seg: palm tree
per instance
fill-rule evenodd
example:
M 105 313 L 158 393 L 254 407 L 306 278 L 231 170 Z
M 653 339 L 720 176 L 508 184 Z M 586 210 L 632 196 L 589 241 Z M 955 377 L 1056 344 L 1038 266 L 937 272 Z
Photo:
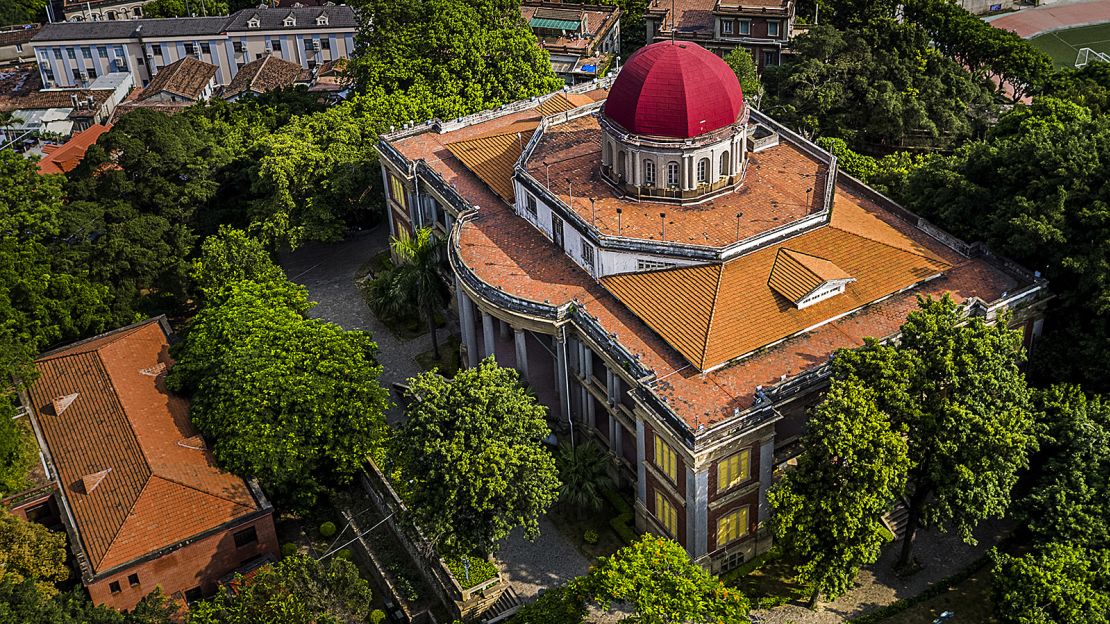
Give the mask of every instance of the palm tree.
M 10 143 L 10 128 L 16 119 L 12 111 L 0 111 L 0 128 L 3 128 L 4 132 L 4 144 Z
M 605 452 L 593 441 L 573 447 L 565 445 L 560 447 L 556 460 L 562 484 L 559 491 L 561 500 L 580 510 L 591 511 L 599 511 L 603 505 L 603 493 L 605 489 L 612 487 L 613 483 L 608 473 L 608 459 Z
M 369 302 L 376 313 L 400 318 L 415 309 L 428 324 L 431 335 L 434 355 L 437 361 L 440 357 L 436 326 L 436 313 L 447 305 L 449 293 L 442 274 L 442 252 L 444 241 L 433 233 L 432 228 L 420 228 L 413 236 L 403 230 L 389 242 L 397 265 L 369 288 Z

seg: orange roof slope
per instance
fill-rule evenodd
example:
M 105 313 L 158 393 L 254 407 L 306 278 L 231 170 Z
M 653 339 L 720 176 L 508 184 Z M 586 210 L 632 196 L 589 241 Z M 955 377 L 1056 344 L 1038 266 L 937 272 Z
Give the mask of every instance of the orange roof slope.
M 101 135 L 110 130 L 111 125 L 94 124 L 87 129 L 75 135 L 64 144 L 49 151 L 46 156 L 37 163 L 39 174 L 57 174 L 68 173 L 77 167 L 83 159 L 89 147 L 96 143 Z
M 59 486 L 72 511 L 81 543 L 94 572 L 100 572 L 177 543 L 256 511 L 259 505 L 242 479 L 218 469 L 187 418 L 188 404 L 183 398 L 170 394 L 164 386 L 164 372 L 171 363 L 166 334 L 158 318 L 44 355 L 36 362 L 40 375 L 29 394 L 60 482 Z M 55 409 L 55 399 L 77 395 L 70 404 L 58 403 L 61 413 Z
M 871 215 L 854 203 L 842 202 L 834 209 L 831 224 L 722 264 L 675 268 L 645 273 L 625 273 L 602 278 L 601 283 L 660 336 L 700 370 L 708 370 L 794 334 L 832 320 L 886 296 L 911 287 L 950 268 L 947 262 L 903 233 Z M 833 276 L 828 279 L 856 279 L 845 287 L 844 293 L 800 309 L 771 286 L 770 275 L 788 247 L 787 261 L 796 264 L 799 272 Z M 791 291 L 801 291 L 805 285 L 792 286 Z
M 780 248 L 770 273 L 768 284 L 771 288 L 791 301 L 796 303 L 829 281 L 852 279 L 850 275 L 828 260 L 784 248 Z
M 531 119 L 512 124 L 495 133 L 447 144 L 447 149 L 462 163 L 483 181 L 500 197 L 511 204 L 515 198 L 514 184 L 512 180 L 513 170 L 518 159 L 537 128 L 539 122 Z

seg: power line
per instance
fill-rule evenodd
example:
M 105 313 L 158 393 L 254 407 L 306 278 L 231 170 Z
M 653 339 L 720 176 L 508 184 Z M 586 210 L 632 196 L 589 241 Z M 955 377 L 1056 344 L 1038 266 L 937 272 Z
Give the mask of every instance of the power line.
M 347 542 L 331 550 L 317 558 L 317 561 L 321 561 L 342 549 L 357 540 L 366 535 L 391 518 L 396 512 L 391 512 L 389 515 L 370 528 L 357 535 Z

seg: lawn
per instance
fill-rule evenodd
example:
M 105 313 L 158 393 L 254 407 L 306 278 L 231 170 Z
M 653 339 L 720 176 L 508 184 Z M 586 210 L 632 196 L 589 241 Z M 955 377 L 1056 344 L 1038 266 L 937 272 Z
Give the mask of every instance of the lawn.
M 1032 44 L 1049 55 L 1059 67 L 1073 67 L 1080 49 L 1087 48 L 1103 53 L 1110 54 L 1110 23 L 1096 25 L 1085 26 L 1042 34 L 1029 40 Z M 1093 55 L 1090 61 L 1095 61 Z

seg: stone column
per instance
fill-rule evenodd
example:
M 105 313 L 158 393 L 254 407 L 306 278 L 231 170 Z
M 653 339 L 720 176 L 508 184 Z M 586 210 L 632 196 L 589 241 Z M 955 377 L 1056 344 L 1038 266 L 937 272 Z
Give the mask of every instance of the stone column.
M 456 291 L 459 313 L 461 334 L 466 348 L 467 356 L 467 366 L 472 367 L 478 366 L 479 358 L 478 344 L 474 319 L 473 304 L 466 295 L 461 285 L 461 280 L 456 276 Z
M 526 339 L 527 338 L 525 330 L 517 328 L 513 328 L 515 343 L 516 368 L 520 373 L 523 381 L 527 381 L 529 376 L 528 369 L 528 363 Z
M 687 549 L 692 558 L 703 556 L 707 553 L 708 517 L 708 469 L 703 469 L 696 472 L 687 467 Z
M 774 441 L 773 437 L 764 441 L 761 445 L 759 450 L 760 454 L 760 484 L 758 514 L 758 521 L 762 523 L 769 519 L 771 512 L 767 496 L 767 494 L 772 484 L 773 469 Z
M 488 313 L 482 310 L 483 342 L 484 347 L 483 352 L 483 359 L 491 355 L 495 355 L 495 341 L 494 318 Z
M 569 364 L 567 356 L 567 343 L 564 326 L 553 338 L 556 357 L 556 364 L 554 372 L 556 385 L 559 392 L 562 416 L 570 422 L 571 416 L 569 386 L 568 380 L 570 375 Z

